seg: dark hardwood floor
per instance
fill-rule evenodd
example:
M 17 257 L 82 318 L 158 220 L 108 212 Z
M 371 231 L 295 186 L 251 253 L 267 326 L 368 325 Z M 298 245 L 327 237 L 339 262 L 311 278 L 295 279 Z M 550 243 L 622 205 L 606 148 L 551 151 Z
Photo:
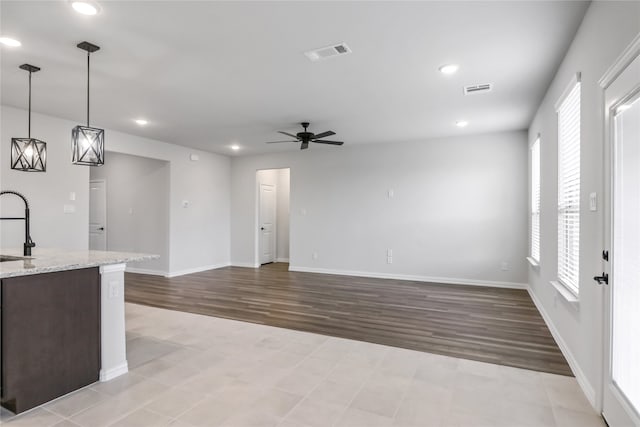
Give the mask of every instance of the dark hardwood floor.
M 305 331 L 475 360 L 565 375 L 572 375 L 568 365 L 536 308 L 525 290 L 354 277 L 288 271 L 288 263 L 263 265 L 260 269 L 228 267 L 172 278 L 126 273 L 126 301 L 141 304 Z

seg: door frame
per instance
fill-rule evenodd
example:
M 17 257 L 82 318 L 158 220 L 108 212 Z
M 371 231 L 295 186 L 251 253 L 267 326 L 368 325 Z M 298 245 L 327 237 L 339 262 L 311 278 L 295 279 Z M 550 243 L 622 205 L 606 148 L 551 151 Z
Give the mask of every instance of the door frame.
M 105 230 L 104 234 L 105 250 L 108 250 L 108 242 L 107 237 L 108 225 L 108 221 L 107 190 L 107 184 L 106 179 L 102 178 L 97 179 L 89 179 L 89 186 L 95 182 L 99 182 L 103 183 L 104 193 L 104 208 Z M 89 209 L 91 209 L 91 202 L 89 199 Z M 89 212 L 89 224 L 90 220 L 91 212 Z M 91 189 L 89 192 L 89 197 L 91 197 Z
M 613 125 L 613 111 L 620 105 L 640 92 L 640 85 L 633 88 L 629 94 L 613 102 L 608 100 L 606 91 L 627 69 L 636 59 L 640 58 L 640 34 L 638 34 L 630 44 L 616 60 L 599 81 L 602 96 L 601 103 L 603 110 L 603 137 L 604 142 L 603 159 L 603 177 L 604 189 L 602 222 L 603 238 L 603 249 L 609 251 L 609 262 L 602 261 L 603 271 L 609 275 L 611 284 L 614 280 L 612 268 L 615 255 L 613 251 L 614 204 L 615 184 L 613 175 L 615 158 L 614 153 L 615 139 Z M 608 390 L 610 374 L 612 348 L 611 331 L 611 287 L 603 289 L 602 307 L 602 352 L 601 387 L 599 394 L 599 409 L 606 421 L 605 404 L 607 391 L 614 395 L 614 406 L 621 406 L 617 409 L 629 414 L 634 414 L 634 410 L 627 404 L 626 399 L 615 389 Z M 613 427 L 617 426 L 614 412 L 610 413 L 608 421 Z

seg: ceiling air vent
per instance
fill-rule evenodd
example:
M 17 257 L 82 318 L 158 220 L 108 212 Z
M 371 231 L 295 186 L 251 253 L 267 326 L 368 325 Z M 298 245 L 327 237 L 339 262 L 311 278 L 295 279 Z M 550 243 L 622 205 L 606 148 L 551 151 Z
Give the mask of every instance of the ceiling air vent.
M 489 92 L 492 90 L 492 84 L 480 84 L 476 85 L 472 85 L 466 86 L 464 88 L 464 94 L 467 95 L 482 93 Z
M 351 53 L 351 49 L 344 43 L 338 44 L 309 51 L 305 52 L 305 54 L 311 61 L 315 61 L 324 60 L 333 57 L 347 54 Z

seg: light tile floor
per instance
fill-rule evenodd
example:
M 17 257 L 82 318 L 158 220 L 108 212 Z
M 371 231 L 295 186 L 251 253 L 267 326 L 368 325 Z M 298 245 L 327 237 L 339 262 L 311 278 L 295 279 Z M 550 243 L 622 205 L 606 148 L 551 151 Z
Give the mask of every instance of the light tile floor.
M 295 331 L 137 305 L 126 304 L 129 373 L 109 382 L 95 384 L 18 416 L 13 416 L 5 409 L 0 415 L 0 423 L 13 427 L 72 427 L 133 426 L 154 427 L 273 426 L 286 427 L 467 426 L 516 427 L 520 426 L 601 427 L 605 425 L 586 400 L 574 378 L 542 373 Z

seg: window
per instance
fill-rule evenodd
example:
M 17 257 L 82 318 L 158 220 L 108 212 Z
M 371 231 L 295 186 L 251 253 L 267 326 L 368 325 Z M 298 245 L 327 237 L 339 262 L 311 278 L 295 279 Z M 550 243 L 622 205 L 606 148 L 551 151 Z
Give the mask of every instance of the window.
M 530 215 L 531 219 L 530 254 L 531 258 L 538 264 L 540 260 L 540 138 L 538 137 L 531 147 L 531 208 Z
M 579 251 L 580 217 L 580 87 L 579 75 L 577 75 L 565 92 L 556 108 L 558 119 L 558 277 L 559 281 L 577 296 L 579 289 Z

